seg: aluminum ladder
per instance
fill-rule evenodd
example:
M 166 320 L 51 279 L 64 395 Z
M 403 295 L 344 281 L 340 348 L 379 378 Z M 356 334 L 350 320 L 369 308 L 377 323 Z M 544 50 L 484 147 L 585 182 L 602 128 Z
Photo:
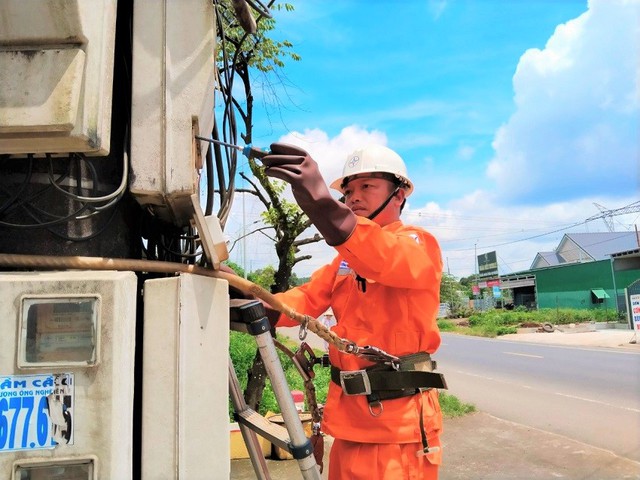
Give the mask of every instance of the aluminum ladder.
M 321 475 L 313 453 L 313 448 L 310 441 L 306 436 L 292 396 L 270 331 L 271 327 L 266 315 L 265 307 L 258 300 L 242 300 L 232 299 L 230 303 L 230 326 L 232 330 L 243 332 L 254 336 L 262 359 L 284 421 L 285 427 L 273 423 L 258 413 L 248 407 L 244 399 L 231 359 L 229 361 L 229 390 L 236 417 L 257 478 L 266 480 L 271 478 L 256 433 L 267 439 L 277 446 L 289 452 L 298 463 L 303 478 L 310 480 L 321 480 Z

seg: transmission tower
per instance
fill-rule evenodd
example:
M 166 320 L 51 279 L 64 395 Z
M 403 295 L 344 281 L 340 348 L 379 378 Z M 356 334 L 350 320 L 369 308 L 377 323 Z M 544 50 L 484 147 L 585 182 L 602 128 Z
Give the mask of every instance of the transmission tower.
M 596 203 L 592 203 L 600 210 L 600 213 L 592 216 L 586 219 L 586 223 L 587 222 L 595 220 L 602 218 L 610 232 L 614 232 L 615 230 L 613 222 L 613 217 L 615 216 L 629 214 L 633 213 L 640 212 L 640 201 L 638 201 L 625 206 L 620 208 L 614 209 L 608 209 Z

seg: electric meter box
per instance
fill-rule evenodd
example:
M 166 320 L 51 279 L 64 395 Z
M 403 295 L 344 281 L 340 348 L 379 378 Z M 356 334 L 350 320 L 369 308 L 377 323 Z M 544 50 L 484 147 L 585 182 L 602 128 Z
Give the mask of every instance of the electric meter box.
M 116 12 L 117 0 L 2 0 L 2 19 L 0 31 L 0 134 L 0 154 L 82 153 L 92 155 L 108 155 L 110 146 L 111 115 Z
M 228 368 L 229 364 L 229 303 L 228 282 L 224 280 L 182 273 L 179 277 L 147 280 L 144 286 L 144 319 L 142 425 L 142 479 L 228 479 L 230 475 L 229 400 Z
M 0 478 L 15 480 L 31 479 L 96 480 L 100 478 L 131 478 L 132 460 L 134 366 L 137 278 L 133 272 L 89 271 L 66 272 L 0 273 L 0 317 L 2 321 L 2 334 L 0 338 Z
M 140 204 L 149 208 L 161 219 L 180 226 L 188 226 L 191 216 L 190 195 L 198 192 L 199 171 L 202 167 L 202 158 L 209 147 L 206 141 L 196 140 L 196 136 L 210 138 L 214 121 L 215 53 L 215 5 L 209 0 L 135 0 L 134 5 L 132 76 L 131 178 L 130 190 Z

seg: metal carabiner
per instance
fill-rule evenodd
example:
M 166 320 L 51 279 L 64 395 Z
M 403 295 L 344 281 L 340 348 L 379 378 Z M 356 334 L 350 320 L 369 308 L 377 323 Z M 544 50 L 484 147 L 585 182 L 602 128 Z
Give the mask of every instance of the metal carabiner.
M 298 336 L 301 341 L 303 341 L 306 339 L 308 331 L 308 324 L 310 319 L 309 315 L 305 314 L 303 322 L 301 323 Z
M 399 369 L 399 357 L 392 355 L 377 347 L 367 345 L 363 347 L 359 347 L 355 354 L 371 362 L 388 364 L 389 365 L 396 370 Z
M 365 359 L 371 362 L 377 363 L 381 363 L 389 365 L 395 370 L 399 370 L 400 366 L 400 361 L 399 357 L 392 355 L 377 347 L 371 346 L 369 345 L 361 347 L 349 340 L 344 338 L 340 338 L 344 345 L 344 353 L 352 354 Z
M 351 341 L 345 338 L 340 339 L 344 346 L 344 351 L 345 353 L 357 355 L 357 353 L 359 349 L 358 345 Z

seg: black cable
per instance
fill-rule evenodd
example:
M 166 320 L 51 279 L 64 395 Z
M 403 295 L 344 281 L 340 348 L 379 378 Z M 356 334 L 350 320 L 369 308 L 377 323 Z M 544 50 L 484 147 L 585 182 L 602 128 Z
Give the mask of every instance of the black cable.
M 207 173 L 207 184 L 205 213 L 205 217 L 211 215 L 213 210 L 214 196 L 214 191 L 215 189 L 213 177 L 213 145 L 210 143 L 207 151 L 205 164 Z
M 33 170 L 33 154 L 28 154 L 28 169 L 23 181 L 20 186 L 16 191 L 0 208 L 0 215 L 15 202 L 15 201 L 22 193 L 25 189 L 29 182 L 31 178 Z
M 268 6 L 264 5 L 264 3 L 259 0 L 245 0 L 248 5 L 249 5 L 255 10 L 260 14 L 258 15 L 268 18 L 272 18 L 272 16 L 269 10 Z
M 105 231 L 110 224 L 117 213 L 117 209 L 113 209 L 110 215 L 104 224 L 100 229 L 93 233 L 89 235 L 81 237 L 72 237 L 59 233 L 54 230 L 50 228 L 47 229 L 51 234 L 63 240 L 68 241 L 76 242 L 87 241 L 97 237 Z
M 115 206 L 123 196 L 123 191 L 103 197 L 82 197 L 64 189 L 61 185 L 66 178 L 73 178 L 70 171 L 74 162 L 77 166 L 78 174 L 75 179 L 75 188 L 81 191 L 82 187 L 81 163 L 87 166 L 92 184 L 91 193 L 95 194 L 98 187 L 98 175 L 94 165 L 83 156 L 72 152 L 66 166 L 66 171 L 55 178 L 53 170 L 53 159 L 51 154 L 47 154 L 49 184 L 18 201 L 19 196 L 25 189 L 33 174 L 33 155 L 29 155 L 31 162 L 25 178 L 17 192 L 13 194 L 11 204 L 5 202 L 0 213 L 4 213 L 5 218 L 11 213 L 15 215 L 20 208 L 34 223 L 15 223 L 4 220 L 0 220 L 0 226 L 19 229 L 38 229 L 45 228 L 54 233 L 50 228 L 67 222 L 85 220 Z M 53 188 L 62 193 L 73 201 L 81 204 L 72 213 L 64 215 L 57 215 L 40 207 L 36 203 L 42 196 Z M 98 203 L 108 200 L 104 205 L 98 206 L 82 201 L 86 198 Z M 92 238 L 96 235 L 93 233 L 85 237 L 72 240 L 79 241 L 85 238 Z M 86 210 L 90 213 L 81 216 Z

